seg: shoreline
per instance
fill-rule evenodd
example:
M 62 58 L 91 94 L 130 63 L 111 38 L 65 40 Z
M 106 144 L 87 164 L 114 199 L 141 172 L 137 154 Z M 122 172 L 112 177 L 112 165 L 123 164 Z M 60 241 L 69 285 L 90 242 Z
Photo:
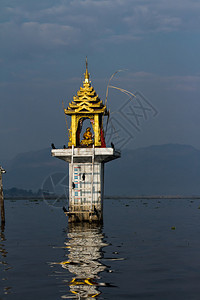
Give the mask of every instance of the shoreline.
M 184 195 L 146 195 L 148 196 L 143 195 L 129 196 L 131 195 L 124 196 L 126 195 L 120 196 L 112 195 L 114 196 L 104 196 L 104 199 L 147 199 L 151 200 L 156 199 L 197 199 L 196 200 L 200 199 L 200 196 Z M 61 200 L 68 200 L 68 198 L 64 196 L 55 195 L 50 197 L 44 196 L 46 197 L 40 196 L 41 197 L 34 196 L 29 197 L 21 196 L 23 197 L 18 196 L 10 197 L 4 196 L 4 200 L 54 200 L 58 198 Z

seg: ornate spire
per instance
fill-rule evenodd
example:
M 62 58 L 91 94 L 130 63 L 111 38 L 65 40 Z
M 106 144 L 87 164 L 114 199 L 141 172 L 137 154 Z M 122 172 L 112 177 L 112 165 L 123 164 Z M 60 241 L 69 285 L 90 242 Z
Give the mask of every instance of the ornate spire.
M 89 83 L 89 75 L 90 75 L 88 71 L 88 67 L 87 56 L 86 57 L 86 66 L 85 79 L 85 83 Z
M 85 79 L 83 82 L 83 87 L 82 87 L 77 91 L 77 95 L 73 97 L 73 100 L 69 105 L 67 109 L 65 109 L 65 113 L 68 115 L 77 114 L 103 114 L 107 113 L 106 107 L 103 103 L 99 98 L 94 89 L 91 85 L 91 83 L 89 80 L 88 64 L 87 57 L 86 58 L 86 66 Z

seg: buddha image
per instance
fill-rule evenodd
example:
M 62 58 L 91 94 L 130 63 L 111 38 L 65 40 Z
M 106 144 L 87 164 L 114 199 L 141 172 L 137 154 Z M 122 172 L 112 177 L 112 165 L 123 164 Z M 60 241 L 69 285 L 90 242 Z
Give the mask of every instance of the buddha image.
M 81 145 L 86 146 L 92 145 L 94 143 L 92 135 L 91 129 L 92 128 L 88 127 L 83 135 L 83 140 L 81 141 Z

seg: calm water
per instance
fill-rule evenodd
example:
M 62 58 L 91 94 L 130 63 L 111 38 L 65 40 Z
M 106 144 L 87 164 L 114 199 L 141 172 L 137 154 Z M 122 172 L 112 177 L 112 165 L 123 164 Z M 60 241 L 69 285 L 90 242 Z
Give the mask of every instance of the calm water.
M 105 200 L 104 211 L 104 226 L 90 226 L 84 225 L 68 226 L 66 217 L 60 208 L 55 208 L 42 201 L 28 201 L 24 200 L 6 201 L 6 223 L 5 230 L 1 232 L 0 251 L 1 255 L 0 262 L 0 299 L 8 300 L 13 299 L 18 300 L 46 299 L 50 300 L 65 299 L 160 299 L 164 300 L 181 299 L 199 299 L 200 285 L 200 200 L 129 200 Z

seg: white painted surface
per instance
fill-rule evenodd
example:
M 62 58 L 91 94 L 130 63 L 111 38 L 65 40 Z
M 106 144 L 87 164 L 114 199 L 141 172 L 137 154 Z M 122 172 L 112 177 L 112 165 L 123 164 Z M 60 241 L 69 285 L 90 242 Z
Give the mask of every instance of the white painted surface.
M 104 163 L 115 159 L 120 157 L 121 156 L 120 152 L 112 148 L 94 148 L 94 161 L 97 162 L 104 162 Z M 93 148 L 74 148 L 73 159 L 73 161 L 78 163 L 79 162 L 92 162 Z M 72 153 L 72 149 L 68 149 L 54 149 L 51 151 L 51 155 L 67 162 L 71 162 Z
M 89 212 L 97 210 L 100 213 L 98 217 L 100 221 L 102 217 L 103 202 L 104 184 L 104 163 L 118 158 L 121 156 L 120 152 L 112 148 L 75 148 L 73 147 L 68 149 L 53 149 L 51 152 L 52 156 L 63 160 L 69 163 L 69 211 L 73 211 L 80 212 L 84 215 L 85 212 Z M 90 218 L 89 214 L 83 217 L 89 219 Z M 91 218 L 97 218 L 95 215 Z
M 90 207 L 91 205 L 95 205 L 95 207 L 101 207 L 101 202 L 103 199 L 103 163 L 95 163 L 92 167 L 92 163 L 73 163 L 73 172 L 69 177 L 70 182 L 69 183 L 70 186 L 73 186 L 73 182 L 75 186 L 71 191 L 70 206 L 83 206 Z M 69 165 L 69 170 L 71 170 L 71 162 Z M 93 167 L 93 172 L 91 171 Z

